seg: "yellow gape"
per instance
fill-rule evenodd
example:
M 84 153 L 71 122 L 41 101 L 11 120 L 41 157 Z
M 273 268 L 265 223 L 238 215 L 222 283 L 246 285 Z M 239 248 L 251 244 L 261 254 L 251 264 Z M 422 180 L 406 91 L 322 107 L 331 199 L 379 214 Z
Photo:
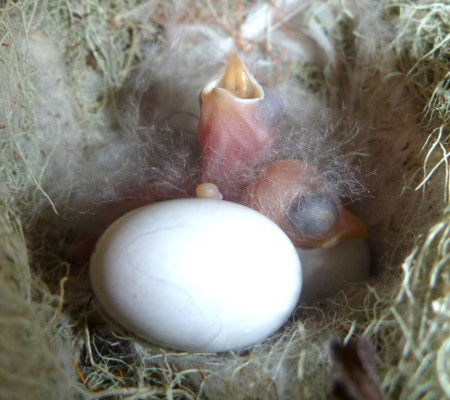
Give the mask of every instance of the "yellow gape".
M 244 64 L 237 55 L 233 55 L 230 60 L 218 85 L 220 87 L 227 90 L 237 97 L 244 99 L 249 99 L 262 96 L 260 85 L 255 85 L 254 79 Z

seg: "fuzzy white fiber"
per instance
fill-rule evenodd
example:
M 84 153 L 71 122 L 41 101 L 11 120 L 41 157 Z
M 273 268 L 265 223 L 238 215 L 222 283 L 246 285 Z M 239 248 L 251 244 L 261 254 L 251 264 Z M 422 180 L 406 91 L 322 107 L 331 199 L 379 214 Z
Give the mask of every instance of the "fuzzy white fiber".
M 448 139 L 449 110 L 448 75 L 450 3 L 421 0 L 346 0 L 200 1 L 126 0 L 40 1 L 4 1 L 0 7 L 0 157 L 0 400 L 44 399 L 324 399 L 331 394 L 333 373 L 329 351 L 330 342 L 348 342 L 353 336 L 365 334 L 375 343 L 382 392 L 386 399 L 450 399 L 450 309 Z M 280 137 L 271 159 L 298 157 L 319 167 L 327 183 L 368 226 L 374 263 L 370 280 L 321 303 L 303 304 L 283 329 L 264 342 L 244 351 L 221 354 L 191 354 L 160 348 L 131 335 L 103 314 L 92 294 L 87 274 L 89 253 L 96 238 L 116 217 L 142 204 L 164 199 L 194 196 L 200 177 L 200 151 L 196 136 L 201 88 L 223 69 L 231 54 L 238 53 L 262 83 L 278 91 L 285 105 Z

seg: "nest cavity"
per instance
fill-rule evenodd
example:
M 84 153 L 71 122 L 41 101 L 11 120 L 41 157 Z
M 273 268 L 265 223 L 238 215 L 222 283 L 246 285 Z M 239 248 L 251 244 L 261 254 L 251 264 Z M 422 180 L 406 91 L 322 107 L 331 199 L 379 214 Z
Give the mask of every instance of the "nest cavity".
M 450 264 L 449 167 L 450 97 L 448 63 L 450 51 L 450 5 L 446 2 L 392 0 L 245 1 L 200 1 L 85 0 L 81 2 L 16 0 L 2 2 L 0 9 L 1 51 L 0 116 L 0 399 L 321 399 L 332 392 L 334 372 L 329 343 L 346 343 L 363 334 L 374 343 L 381 390 L 385 399 L 441 399 L 450 397 Z M 245 351 L 222 354 L 192 354 L 160 348 L 133 336 L 105 316 L 92 296 L 87 273 L 87 261 L 93 238 L 117 216 L 134 207 L 163 198 L 193 196 L 198 179 L 200 154 L 194 137 L 199 112 L 198 95 L 205 82 L 222 68 L 229 54 L 242 53 L 263 84 L 277 88 L 285 102 L 284 133 L 274 158 L 300 157 L 318 166 L 334 191 L 347 200 L 369 228 L 374 260 L 373 274 L 368 281 L 324 301 L 299 308 L 295 318 L 271 338 Z

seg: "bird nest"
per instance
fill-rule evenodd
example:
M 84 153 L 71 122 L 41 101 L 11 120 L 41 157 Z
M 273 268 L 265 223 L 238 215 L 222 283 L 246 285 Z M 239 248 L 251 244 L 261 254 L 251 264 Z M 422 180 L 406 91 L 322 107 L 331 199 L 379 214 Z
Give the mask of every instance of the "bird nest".
M 364 390 L 377 384 L 386 399 L 442 399 L 450 396 L 450 269 L 448 241 L 450 237 L 448 164 L 450 11 L 448 2 L 398 0 L 237 1 L 210 2 L 118 0 L 113 2 L 88 0 L 78 2 L 17 0 L 3 2 L 0 15 L 1 43 L 1 97 L 0 264 L 0 398 L 5 399 L 320 399 L 332 395 L 350 399 L 372 398 Z M 198 95 L 204 83 L 219 71 L 232 53 L 239 53 L 253 68 L 259 80 L 278 89 L 286 105 L 285 137 L 279 147 L 279 157 L 289 157 L 292 150 L 322 167 L 333 186 L 368 226 L 374 263 L 369 281 L 316 303 L 302 304 L 288 324 L 267 340 L 244 351 L 219 354 L 193 354 L 157 347 L 127 332 L 104 315 L 94 299 L 87 275 L 87 240 L 125 210 L 159 198 L 193 196 L 198 172 L 198 152 L 195 135 L 199 112 Z M 373 343 L 374 357 L 349 352 L 353 343 Z M 339 395 L 336 382 L 343 382 L 348 395 Z

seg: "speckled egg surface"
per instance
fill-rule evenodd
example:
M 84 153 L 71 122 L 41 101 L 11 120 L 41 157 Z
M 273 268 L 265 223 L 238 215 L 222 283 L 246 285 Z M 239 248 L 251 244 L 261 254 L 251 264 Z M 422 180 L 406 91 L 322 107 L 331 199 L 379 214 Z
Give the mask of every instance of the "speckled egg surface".
M 109 315 L 126 328 L 149 341 L 172 348 L 196 352 L 218 352 L 243 348 L 261 341 L 279 329 L 293 313 L 300 295 L 302 280 L 301 266 L 296 250 L 282 230 L 271 221 L 259 213 L 239 204 L 214 199 L 178 199 L 144 206 L 125 215 L 112 224 L 98 241 L 90 266 L 91 283 L 97 299 Z

